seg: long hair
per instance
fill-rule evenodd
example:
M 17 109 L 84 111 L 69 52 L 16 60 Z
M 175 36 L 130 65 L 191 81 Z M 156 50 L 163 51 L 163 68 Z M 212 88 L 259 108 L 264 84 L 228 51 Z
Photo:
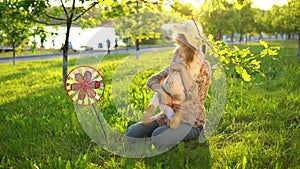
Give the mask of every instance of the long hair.
M 177 43 L 178 45 L 176 50 L 178 50 L 180 47 L 182 51 L 183 61 L 189 66 L 191 65 L 189 64 L 193 61 L 194 57 L 196 54 L 195 50 L 190 47 L 190 46 L 183 42 L 178 39 L 177 38 Z

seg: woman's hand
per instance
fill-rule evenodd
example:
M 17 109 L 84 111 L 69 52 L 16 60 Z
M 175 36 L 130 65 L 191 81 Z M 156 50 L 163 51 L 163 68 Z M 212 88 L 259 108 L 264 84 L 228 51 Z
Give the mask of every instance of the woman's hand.
M 183 85 L 184 83 L 185 90 L 189 90 L 192 86 L 193 85 L 193 81 L 192 77 L 189 72 L 185 63 L 181 63 L 171 62 L 170 64 L 170 68 L 171 70 L 180 71 L 180 72 L 182 79 Z
M 184 68 L 184 65 L 179 63 L 173 62 L 170 63 L 170 68 L 171 70 L 180 71 Z
M 180 112 L 181 110 L 181 105 L 179 104 L 174 104 L 171 106 L 174 112 Z

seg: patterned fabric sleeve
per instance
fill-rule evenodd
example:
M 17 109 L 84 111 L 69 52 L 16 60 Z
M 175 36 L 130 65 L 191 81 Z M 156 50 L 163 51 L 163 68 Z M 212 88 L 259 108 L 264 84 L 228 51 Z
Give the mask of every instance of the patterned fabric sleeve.
M 198 84 L 199 89 L 200 101 L 201 104 L 204 104 L 204 102 L 208 94 L 208 92 L 210 84 L 211 78 L 210 66 L 208 62 L 206 61 L 205 61 L 200 70 L 200 72 L 199 76 L 200 76 Z
M 146 83 L 146 87 L 149 89 L 153 89 L 150 87 L 154 84 L 156 84 L 160 85 L 160 81 L 168 76 L 169 70 L 169 66 L 167 67 L 163 70 L 158 73 L 153 75 L 149 77 Z
M 146 83 L 146 87 L 149 89 L 153 89 L 150 87 L 154 84 L 157 84 L 157 86 L 160 85 L 161 80 L 167 77 L 169 73 L 169 66 L 167 66 L 167 67 L 158 73 L 153 75 L 149 77 Z M 174 56 L 173 57 L 171 61 L 174 61 L 176 59 L 177 55 L 177 51 L 176 51 Z
M 196 121 L 194 126 L 204 125 L 206 121 L 206 114 L 204 104 L 204 102 L 208 94 L 210 84 L 211 80 L 211 76 L 210 65 L 207 61 L 204 61 L 205 64 L 202 64 L 201 68 L 200 69 L 200 73 L 196 79 L 196 81 L 198 85 L 198 90 L 200 98 L 200 104 L 199 111 L 197 116 Z

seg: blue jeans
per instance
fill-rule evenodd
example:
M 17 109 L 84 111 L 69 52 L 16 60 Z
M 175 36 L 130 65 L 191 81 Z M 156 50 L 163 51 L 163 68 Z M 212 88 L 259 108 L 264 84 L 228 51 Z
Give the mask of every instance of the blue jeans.
M 181 122 L 179 126 L 175 129 L 171 128 L 168 126 L 163 126 L 159 127 L 158 122 L 154 121 L 150 124 L 152 125 L 145 126 L 140 122 L 136 123 L 128 128 L 126 131 L 126 137 L 127 137 L 129 141 L 133 141 L 138 138 L 142 138 L 151 137 L 152 141 L 155 145 L 162 146 L 173 146 L 177 144 L 181 141 L 186 141 L 197 138 L 203 131 L 202 125 L 201 127 L 195 128 L 193 127 L 189 124 Z

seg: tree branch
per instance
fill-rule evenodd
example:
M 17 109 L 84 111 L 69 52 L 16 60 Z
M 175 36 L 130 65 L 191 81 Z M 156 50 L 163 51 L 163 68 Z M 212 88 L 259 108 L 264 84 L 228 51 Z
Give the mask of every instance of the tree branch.
M 45 15 L 51 19 L 59 20 L 64 21 L 65 19 L 52 16 L 51 16 L 46 13 Z
M 63 25 L 67 23 L 65 22 L 51 23 L 47 23 L 39 20 L 33 19 L 34 22 L 47 25 L 52 26 L 59 25 Z
M 73 22 L 77 20 L 87 12 L 92 8 L 98 4 L 98 2 L 94 2 L 91 6 L 83 11 L 83 12 L 73 19 Z
M 73 21 L 74 12 L 76 7 L 75 4 L 75 2 L 77 1 L 73 0 L 71 12 L 70 17 L 69 17 L 67 22 L 70 23 L 74 22 Z
M 64 5 L 63 0 L 60 0 L 64 11 L 67 19 L 69 18 L 68 13 L 65 6 Z

